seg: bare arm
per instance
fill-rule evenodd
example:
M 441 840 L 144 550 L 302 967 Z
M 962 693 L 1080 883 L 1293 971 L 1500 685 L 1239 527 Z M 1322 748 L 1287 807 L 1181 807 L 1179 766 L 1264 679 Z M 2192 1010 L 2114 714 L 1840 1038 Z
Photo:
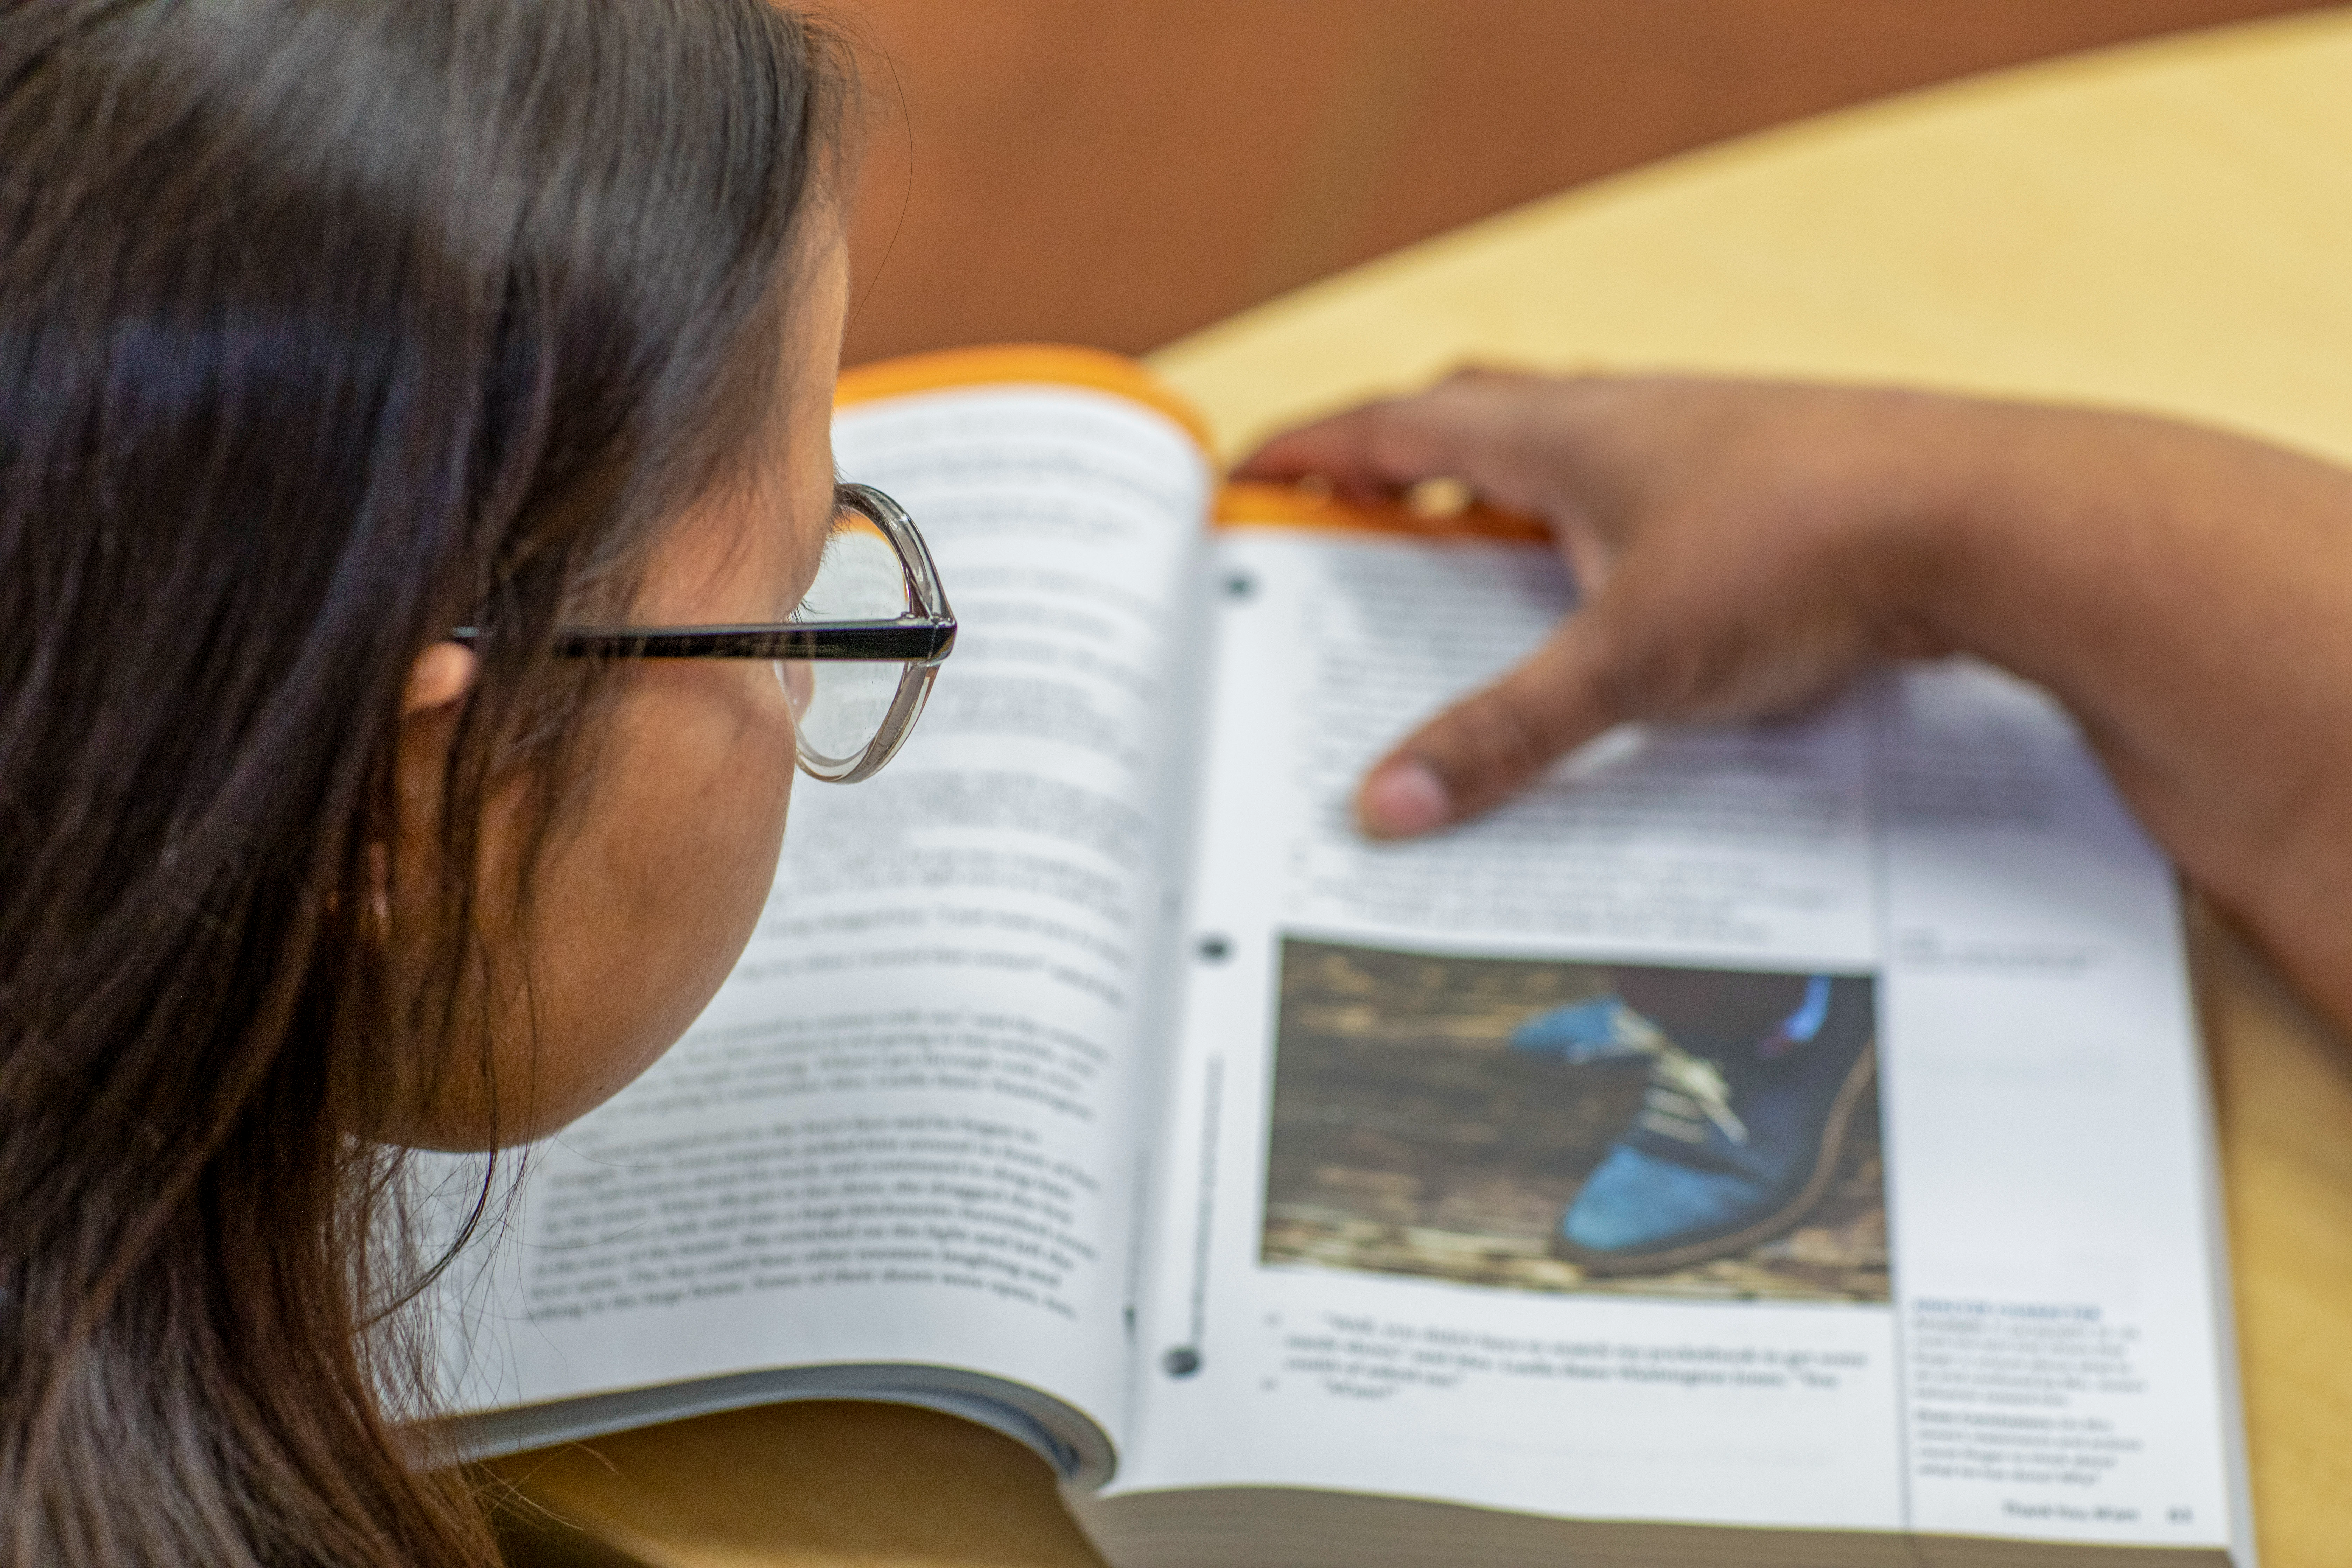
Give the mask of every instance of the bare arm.
M 1252 478 L 1323 475 L 1349 491 L 1383 491 L 1440 475 L 1462 479 L 1492 503 L 1548 518 L 1587 594 L 1587 607 L 1523 667 L 1410 736 L 1366 778 L 1359 811 L 1373 833 L 1414 834 L 1493 805 L 1557 756 L 1624 720 L 1759 715 L 1803 705 L 1874 660 L 1965 650 L 2045 685 L 2074 711 L 2126 797 L 2190 876 L 2245 921 L 2336 1018 L 2352 1024 L 2352 472 L 2223 433 L 2147 417 L 1887 391 L 1655 378 L 1557 380 L 1471 372 L 1420 397 L 1370 405 L 1276 438 L 1242 468 Z

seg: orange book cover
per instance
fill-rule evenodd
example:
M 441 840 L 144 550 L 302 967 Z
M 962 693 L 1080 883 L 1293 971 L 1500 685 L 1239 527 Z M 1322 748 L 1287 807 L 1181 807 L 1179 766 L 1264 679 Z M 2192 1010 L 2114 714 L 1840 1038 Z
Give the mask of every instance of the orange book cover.
M 849 368 L 840 375 L 835 405 L 845 407 L 912 394 L 996 385 L 1041 384 L 1093 389 L 1151 409 L 1181 427 L 1204 452 L 1213 449 L 1212 432 L 1203 416 L 1140 362 L 1107 351 L 1066 344 L 1013 343 L 944 350 L 884 360 Z M 1220 490 L 1213 521 L 1220 527 L 1317 529 L 1413 535 L 1437 542 L 1451 539 L 1544 542 L 1551 537 L 1541 521 L 1478 505 L 1418 509 L 1402 498 L 1381 504 L 1357 501 L 1304 487 L 1253 481 L 1227 481 Z

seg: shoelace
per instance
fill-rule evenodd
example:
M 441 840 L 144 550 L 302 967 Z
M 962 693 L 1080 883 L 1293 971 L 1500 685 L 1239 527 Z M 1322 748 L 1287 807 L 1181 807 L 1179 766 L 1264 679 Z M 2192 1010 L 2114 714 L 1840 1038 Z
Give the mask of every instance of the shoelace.
M 1612 1021 L 1612 1031 L 1619 1044 L 1651 1057 L 1652 1064 L 1641 1120 L 1655 1130 L 1685 1142 L 1704 1141 L 1697 1118 L 1702 1115 L 1735 1144 L 1745 1145 L 1748 1140 L 1748 1129 L 1731 1107 L 1730 1088 L 1716 1062 L 1684 1050 L 1653 1023 L 1622 1005 Z

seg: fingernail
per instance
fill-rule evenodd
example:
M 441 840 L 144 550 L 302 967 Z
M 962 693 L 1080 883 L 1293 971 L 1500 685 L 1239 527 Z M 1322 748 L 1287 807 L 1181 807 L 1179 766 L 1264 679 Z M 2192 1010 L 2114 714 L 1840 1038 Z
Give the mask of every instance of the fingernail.
M 1416 759 L 1404 759 L 1382 768 L 1369 780 L 1361 794 L 1360 811 L 1365 827 L 1381 837 L 1408 837 L 1437 827 L 1451 819 L 1453 805 L 1445 786 L 1431 768 Z

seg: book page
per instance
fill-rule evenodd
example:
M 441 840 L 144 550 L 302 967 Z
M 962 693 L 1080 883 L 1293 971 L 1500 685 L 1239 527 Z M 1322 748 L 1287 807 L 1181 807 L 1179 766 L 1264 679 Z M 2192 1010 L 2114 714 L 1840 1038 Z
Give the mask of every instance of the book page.
M 2230 1541 L 2227 1333 L 2217 1314 L 2218 1226 L 2175 883 L 2053 703 L 2026 686 L 1966 663 L 1891 670 L 1821 711 L 1774 725 L 1634 728 L 1603 738 L 1495 815 L 1420 842 L 1378 846 L 1353 830 L 1349 802 L 1364 768 L 1423 719 L 1526 655 L 1570 605 L 1564 576 L 1546 548 L 1245 529 L 1223 535 L 1213 565 L 1217 645 L 1170 1134 L 1144 1300 L 1136 1430 L 1101 1517 L 1123 1496 L 1171 1488 L 1270 1485 L 1380 1492 L 1583 1518 L 2204 1545 Z
M 732 976 L 687 1037 L 636 1084 L 534 1153 L 501 1307 L 478 1316 L 474 1403 L 527 1403 L 791 1365 L 917 1363 L 961 1368 L 1043 1392 L 1115 1430 L 1123 1394 L 1140 1040 L 1150 1021 L 1169 867 L 1171 784 L 1210 473 L 1192 438 L 1163 414 L 1094 388 L 1043 384 L 913 391 L 844 408 L 835 432 L 840 471 L 898 499 L 928 539 L 961 631 L 911 740 L 879 775 L 851 786 L 797 781 L 783 858 L 765 916 Z

